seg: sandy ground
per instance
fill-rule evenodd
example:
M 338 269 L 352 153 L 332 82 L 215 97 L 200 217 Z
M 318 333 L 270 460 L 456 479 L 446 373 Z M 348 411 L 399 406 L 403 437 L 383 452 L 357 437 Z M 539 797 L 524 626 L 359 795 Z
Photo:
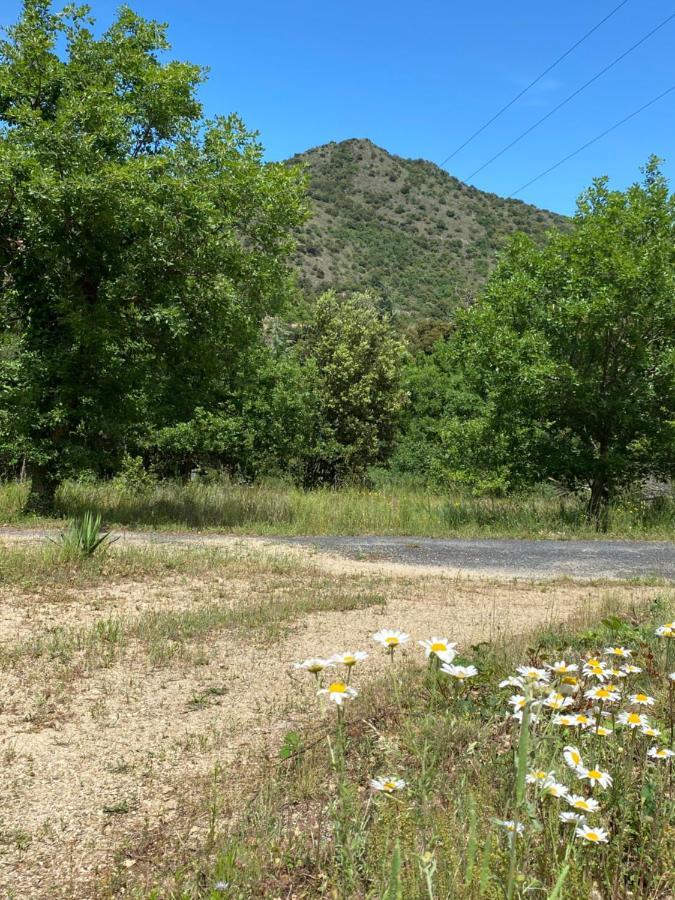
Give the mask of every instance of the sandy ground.
M 372 677 L 385 663 L 370 635 L 383 626 L 402 627 L 418 639 L 441 633 L 466 645 L 551 624 L 598 604 L 608 593 L 638 603 L 654 595 L 654 588 L 461 579 L 433 570 L 346 561 L 314 554 L 296 576 L 278 575 L 172 577 L 153 582 L 119 581 L 105 587 L 60 592 L 4 590 L 0 595 L 2 648 L 24 647 L 22 654 L 6 662 L 0 692 L 0 757 L 3 773 L 0 801 L 0 892 L 11 898 L 68 898 L 74 900 L 125 895 L 125 876 L 143 870 L 150 857 L 154 868 L 166 867 L 203 847 L 209 828 L 208 784 L 217 779 L 216 805 L 223 820 L 236 809 L 239 789 L 264 768 L 266 756 L 275 755 L 286 730 L 302 727 L 319 714 L 310 677 L 293 669 L 293 661 L 343 650 L 366 649 L 371 655 L 357 674 L 357 680 Z M 255 601 L 262 588 L 283 602 L 299 580 L 309 589 L 321 573 L 330 575 L 337 590 L 375 592 L 383 601 L 365 609 L 309 614 L 272 636 L 266 628 L 214 630 L 157 664 L 141 641 L 133 638 L 107 656 L 92 658 L 84 639 L 65 661 L 56 654 L 31 655 L 30 642 L 68 627 L 85 632 L 118 616 L 128 623 L 159 610 L 185 610 L 222 604 L 238 607 Z M 296 547 L 296 559 L 307 553 Z

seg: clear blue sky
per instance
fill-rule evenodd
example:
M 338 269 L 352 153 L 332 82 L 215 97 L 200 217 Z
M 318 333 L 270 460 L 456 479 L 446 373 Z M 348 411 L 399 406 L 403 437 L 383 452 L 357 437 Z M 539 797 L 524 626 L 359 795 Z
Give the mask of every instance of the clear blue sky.
M 399 155 L 441 161 L 482 123 L 615 6 L 620 0 L 573 0 L 552 4 L 541 0 L 454 2 L 431 0 L 404 3 L 393 0 L 303 0 L 236 3 L 225 0 L 132 0 L 129 5 L 141 14 L 169 22 L 174 55 L 210 67 L 210 77 L 201 94 L 207 114 L 237 111 L 249 126 L 260 131 L 269 159 L 280 159 L 321 143 L 363 136 Z M 473 180 L 476 186 L 505 196 L 571 151 L 675 83 L 675 19 L 593 85 Z M 508 112 L 445 167 L 463 179 L 488 158 L 675 10 L 674 0 L 631 0 L 609 21 Z M 651 152 L 666 158 L 665 172 L 675 181 L 675 92 L 522 193 L 522 199 L 561 212 L 572 212 L 576 196 L 594 175 L 608 174 L 617 187 L 630 184 Z M 100 25 L 108 25 L 119 3 L 110 0 L 91 0 Z M 8 24 L 18 16 L 20 0 L 0 0 L 0 24 Z

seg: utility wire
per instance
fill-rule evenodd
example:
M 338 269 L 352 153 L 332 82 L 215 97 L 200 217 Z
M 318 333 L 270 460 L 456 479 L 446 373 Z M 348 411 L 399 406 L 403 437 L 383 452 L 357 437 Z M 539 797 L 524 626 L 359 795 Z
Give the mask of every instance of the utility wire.
M 629 0 L 623 0 L 619 4 L 552 63 L 522 90 L 497 112 L 439 164 L 441 168 L 486 129 L 549 73 L 626 4 Z
M 675 18 L 674 12 L 654 28 L 612 61 L 551 110 L 494 155 L 486 162 L 470 174 L 464 180 L 469 181 L 495 161 L 563 107 L 627 56 L 645 42 L 658 31 Z
M 508 196 L 512 197 L 516 196 L 528 187 L 547 175 L 569 160 L 642 112 L 675 90 L 675 84 L 651 100 L 581 146 L 520 187 Z

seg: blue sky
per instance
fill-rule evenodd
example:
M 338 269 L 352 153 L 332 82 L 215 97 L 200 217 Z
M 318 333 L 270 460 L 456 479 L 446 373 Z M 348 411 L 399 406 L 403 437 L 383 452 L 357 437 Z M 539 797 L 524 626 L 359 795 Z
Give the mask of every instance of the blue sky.
M 367 137 L 395 154 L 440 162 L 499 108 L 614 7 L 620 0 L 572 0 L 560 5 L 539 0 L 464 2 L 421 0 L 415 3 L 377 0 L 295 0 L 291 2 L 228 3 L 224 0 L 132 0 L 129 5 L 141 14 L 169 22 L 174 56 L 210 67 L 210 79 L 200 92 L 207 114 L 237 111 L 249 126 L 260 131 L 269 159 L 281 159 L 313 146 L 352 137 Z M 675 83 L 675 19 L 472 181 L 478 188 L 505 195 Z M 547 77 L 445 167 L 456 176 L 466 176 L 675 10 L 674 0 L 631 0 Z M 634 181 L 650 152 L 666 158 L 665 172 L 675 181 L 675 92 L 519 195 L 523 200 L 562 212 L 572 212 L 576 196 L 595 175 L 607 174 L 618 188 Z M 91 0 L 99 24 L 108 25 L 119 3 L 108 0 Z M 20 12 L 20 0 L 1 0 L 0 24 L 9 24 Z

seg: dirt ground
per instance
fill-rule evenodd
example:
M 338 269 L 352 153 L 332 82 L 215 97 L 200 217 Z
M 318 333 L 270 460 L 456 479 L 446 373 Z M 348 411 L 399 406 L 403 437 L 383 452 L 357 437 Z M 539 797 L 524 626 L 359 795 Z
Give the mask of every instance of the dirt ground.
M 462 579 L 441 571 L 340 560 L 296 550 L 269 550 L 290 554 L 294 564 L 284 573 L 253 558 L 247 575 L 240 567 L 207 575 L 112 581 L 103 587 L 0 589 L 0 647 L 4 671 L 0 691 L 0 757 L 3 769 L 0 800 L 0 890 L 3 897 L 85 899 L 129 895 L 128 882 L 151 883 L 151 872 L 168 871 L 191 854 L 201 852 L 212 831 L 235 813 L 243 788 L 259 777 L 288 730 L 300 728 L 319 715 L 311 676 L 293 669 L 294 660 L 362 648 L 371 655 L 356 673 L 357 682 L 378 673 L 386 662 L 370 636 L 381 627 L 401 627 L 418 640 L 440 633 L 465 645 L 521 633 L 596 608 L 608 597 L 639 604 L 657 592 L 650 587 Z M 237 612 L 256 602 L 262 593 L 273 601 L 269 618 L 204 629 L 189 639 L 166 638 L 160 654 L 150 652 L 141 624 L 159 613 L 213 613 L 225 606 Z M 298 593 L 309 597 L 314 590 L 370 599 L 351 608 L 327 609 L 284 619 L 283 627 L 275 627 L 274 602 L 280 608 Z M 123 623 L 124 639 L 118 639 L 115 622 Z M 405 653 L 422 654 L 412 641 Z

